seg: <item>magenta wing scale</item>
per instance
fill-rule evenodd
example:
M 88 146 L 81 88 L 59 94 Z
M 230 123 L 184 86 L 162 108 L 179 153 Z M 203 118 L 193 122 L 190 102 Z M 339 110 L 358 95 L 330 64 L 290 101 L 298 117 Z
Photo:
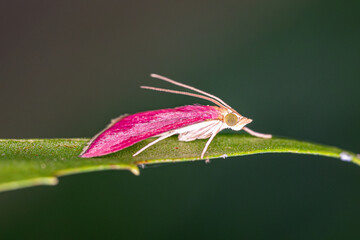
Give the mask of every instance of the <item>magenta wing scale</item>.
M 222 118 L 221 109 L 215 106 L 193 105 L 189 105 L 170 109 L 163 109 L 138 113 L 121 117 L 117 119 L 103 131 L 92 139 L 80 155 L 83 158 L 88 158 L 101 156 L 116 152 L 148 138 L 153 137 L 166 132 L 209 120 L 219 120 Z

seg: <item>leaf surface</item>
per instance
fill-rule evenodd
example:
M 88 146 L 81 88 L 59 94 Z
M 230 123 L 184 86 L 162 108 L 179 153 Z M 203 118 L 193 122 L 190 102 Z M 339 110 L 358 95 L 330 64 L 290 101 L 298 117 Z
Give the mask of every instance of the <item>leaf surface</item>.
M 90 139 L 6 139 L 0 140 L 0 191 L 12 190 L 30 186 L 43 185 L 55 185 L 58 181 L 57 177 L 71 174 L 102 170 L 117 169 L 124 169 L 129 170 L 136 175 L 140 175 L 138 165 L 168 162 L 177 162 L 198 160 L 202 150 L 207 140 L 198 140 L 190 142 L 179 142 L 176 137 L 171 137 L 156 144 L 145 151 L 136 157 L 132 157 L 132 154 L 155 139 L 148 139 L 116 153 L 101 157 L 85 159 L 77 157 Z M 212 142 L 205 157 L 209 159 L 224 157 L 237 156 L 264 153 L 293 153 L 318 155 L 341 159 L 345 161 L 353 162 L 360 165 L 360 160 L 359 155 L 334 147 L 307 142 L 275 137 L 271 139 L 262 139 L 240 134 L 219 134 Z

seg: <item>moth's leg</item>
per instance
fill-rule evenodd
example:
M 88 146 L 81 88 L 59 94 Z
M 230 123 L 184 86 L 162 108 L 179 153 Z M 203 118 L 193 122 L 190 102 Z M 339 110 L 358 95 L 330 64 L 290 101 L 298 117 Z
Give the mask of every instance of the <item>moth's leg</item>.
M 210 137 L 214 130 L 218 125 L 220 121 L 216 120 L 217 121 L 209 121 L 206 126 L 205 123 L 201 123 L 202 126 L 198 126 L 200 125 L 198 124 L 193 125 L 194 127 L 188 131 L 181 132 L 181 130 L 179 130 L 179 138 L 178 136 L 179 141 L 186 141 L 186 142 L 195 140 L 196 139 L 206 139 Z M 186 128 L 189 129 L 189 127 Z
M 207 142 L 203 150 L 201 156 L 201 158 L 202 160 L 211 142 L 218 132 L 221 130 L 222 126 L 223 123 L 221 122 L 216 129 L 212 134 L 208 141 Z
M 169 133 L 162 136 L 150 143 L 138 151 L 134 154 L 133 155 L 134 158 L 136 156 L 142 152 L 146 149 L 160 141 L 173 135 L 177 133 L 176 131 L 173 131 L 169 132 Z
M 256 132 L 246 127 L 243 127 L 243 130 L 247 132 L 251 135 L 262 138 L 266 138 L 267 139 L 272 138 L 272 135 L 270 134 L 265 134 Z

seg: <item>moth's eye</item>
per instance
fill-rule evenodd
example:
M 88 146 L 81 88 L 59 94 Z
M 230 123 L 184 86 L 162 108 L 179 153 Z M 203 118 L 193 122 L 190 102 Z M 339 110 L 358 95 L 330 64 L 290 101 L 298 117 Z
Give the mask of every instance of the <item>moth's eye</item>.
M 226 115 L 225 118 L 225 123 L 229 126 L 235 126 L 238 122 L 239 119 L 238 116 L 232 113 L 230 113 Z

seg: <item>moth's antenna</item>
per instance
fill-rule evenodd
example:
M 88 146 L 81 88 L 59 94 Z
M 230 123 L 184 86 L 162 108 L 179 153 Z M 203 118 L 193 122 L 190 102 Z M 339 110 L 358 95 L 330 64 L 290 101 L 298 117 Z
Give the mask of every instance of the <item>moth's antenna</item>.
M 189 89 L 197 92 L 212 98 L 216 100 L 221 103 L 228 108 L 236 112 L 234 109 L 229 106 L 229 105 L 219 98 L 213 95 L 203 91 L 191 86 L 184 84 L 178 82 L 170 79 L 166 77 L 156 74 L 151 74 L 150 76 L 154 78 L 155 78 L 171 83 L 175 85 Z
M 143 89 L 153 90 L 156 91 L 172 93 L 177 94 L 190 96 L 199 98 L 204 99 L 210 101 L 214 103 L 220 107 L 225 108 L 225 109 L 229 107 L 227 107 L 215 100 L 211 98 L 197 94 L 180 91 L 173 90 L 160 88 L 153 87 L 147 86 L 139 86 Z

